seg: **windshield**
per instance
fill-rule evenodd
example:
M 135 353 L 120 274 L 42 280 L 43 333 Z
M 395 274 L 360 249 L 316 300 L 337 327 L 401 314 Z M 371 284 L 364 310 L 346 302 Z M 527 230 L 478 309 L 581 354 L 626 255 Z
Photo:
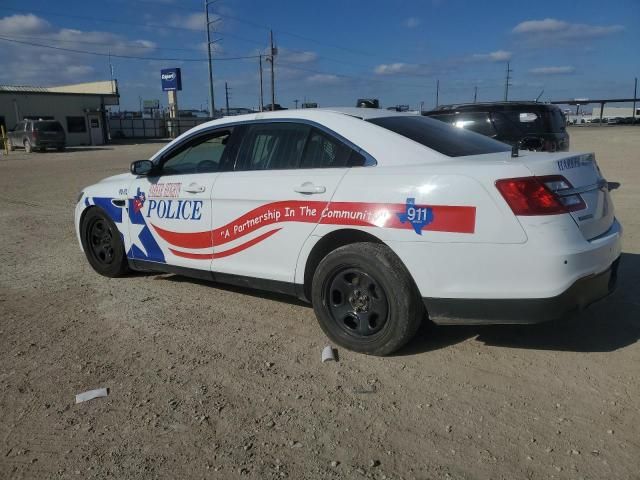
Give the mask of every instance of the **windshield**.
M 446 123 L 422 116 L 395 116 L 370 119 L 370 122 L 399 134 L 447 156 L 454 157 L 502 152 L 511 150 L 510 146 L 462 128 L 457 128 Z

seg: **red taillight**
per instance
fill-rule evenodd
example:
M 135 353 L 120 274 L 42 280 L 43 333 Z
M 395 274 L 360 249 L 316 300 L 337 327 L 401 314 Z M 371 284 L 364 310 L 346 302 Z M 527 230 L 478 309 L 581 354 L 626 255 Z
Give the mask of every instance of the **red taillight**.
M 496 186 L 512 210 L 515 215 L 526 216 L 563 214 L 571 211 L 580 210 L 586 207 L 580 195 L 576 194 L 562 195 L 562 190 L 568 190 L 572 188 L 568 180 L 561 176 L 544 176 L 540 177 L 527 177 L 496 180 Z

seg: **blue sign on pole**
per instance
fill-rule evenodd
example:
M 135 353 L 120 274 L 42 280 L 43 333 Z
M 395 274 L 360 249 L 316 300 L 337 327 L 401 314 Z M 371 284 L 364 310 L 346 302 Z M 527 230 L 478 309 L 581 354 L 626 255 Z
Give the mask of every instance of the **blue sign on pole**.
M 171 68 L 169 69 L 162 69 L 161 73 L 162 91 L 171 91 L 182 90 L 181 77 L 181 68 Z

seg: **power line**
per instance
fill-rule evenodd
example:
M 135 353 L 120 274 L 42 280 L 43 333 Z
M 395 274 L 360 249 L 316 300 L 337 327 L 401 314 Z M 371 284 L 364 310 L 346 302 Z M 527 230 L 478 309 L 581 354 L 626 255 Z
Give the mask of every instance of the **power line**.
M 206 62 L 207 58 L 177 58 L 155 57 L 145 57 L 139 56 L 97 52 L 59 47 L 32 42 L 17 40 L 5 37 L 0 37 L 0 41 L 4 41 L 14 43 L 46 48 L 74 53 L 102 56 L 108 56 L 118 58 L 141 60 L 164 61 L 198 62 Z M 227 57 L 219 57 L 215 58 L 215 61 L 226 61 L 252 59 L 258 58 L 258 55 L 247 55 L 249 56 Z
M 375 57 L 379 56 L 377 53 L 363 51 L 329 43 L 324 41 L 301 35 L 297 33 L 279 29 L 277 29 L 276 33 L 286 35 L 333 48 L 349 52 L 356 55 L 365 55 Z M 270 32 L 271 28 L 266 25 L 232 15 L 216 12 L 215 15 L 224 18 L 265 30 Z M 152 0 L 136 0 L 136 2 L 153 4 L 160 7 L 178 10 L 189 13 L 201 13 L 198 11 L 177 6 L 164 4 L 160 5 Z
M 103 46 L 112 48 L 119 47 L 130 47 L 138 49 L 162 50 L 171 51 L 191 51 L 202 52 L 202 50 L 198 48 L 180 48 L 166 47 L 159 45 L 145 45 L 134 42 L 122 42 L 115 40 L 116 43 L 94 42 L 85 40 L 80 38 L 76 40 L 64 39 L 43 35 L 24 35 L 11 33 L 10 37 L 5 37 L 8 38 L 15 39 L 19 37 L 18 39 L 37 40 L 46 40 L 58 43 L 77 44 Z
M 56 17 L 76 19 L 99 22 L 114 24 L 131 25 L 184 31 L 197 32 L 200 30 L 189 28 L 165 24 L 151 23 L 131 22 L 109 18 L 103 18 L 87 16 L 61 14 L 56 12 L 36 9 L 30 9 L 28 13 L 34 13 Z M 296 33 L 282 30 L 276 30 L 275 32 L 315 43 L 342 50 L 357 55 L 364 55 L 378 58 L 379 54 L 357 50 L 331 44 L 323 41 L 300 35 Z M 272 29 L 264 25 L 227 14 L 215 13 L 216 16 L 232 20 L 268 31 Z M 224 35 L 244 41 L 265 46 L 264 42 L 248 39 L 225 31 Z M 355 63 L 324 56 L 317 58 L 322 58 L 333 62 L 355 65 Z M 4 9 L 19 12 L 24 12 L 24 9 L 8 7 L 3 7 Z M 185 9 L 178 7 L 173 7 L 189 13 L 202 13 L 195 10 Z M 137 0 L 144 3 L 152 3 L 158 7 L 158 3 L 142 0 Z M 302 50 L 287 49 L 299 53 L 306 53 Z M 415 64 L 418 66 L 427 66 L 427 64 Z M 168 5 L 160 5 L 164 8 Z M 390 59 L 388 61 L 399 61 Z M 370 64 L 365 67 L 370 68 Z

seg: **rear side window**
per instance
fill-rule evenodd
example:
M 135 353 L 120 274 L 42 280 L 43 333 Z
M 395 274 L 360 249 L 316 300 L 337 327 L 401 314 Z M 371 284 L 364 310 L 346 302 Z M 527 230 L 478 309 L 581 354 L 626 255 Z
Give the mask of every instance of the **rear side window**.
M 502 152 L 511 150 L 510 146 L 463 128 L 457 128 L 444 122 L 421 116 L 394 116 L 370 119 L 370 122 L 399 134 L 447 156 L 454 157 Z
M 298 167 L 311 127 L 305 125 L 290 123 L 269 123 L 265 124 L 250 125 L 244 133 L 244 138 L 238 154 L 235 170 L 260 170 L 293 169 Z
M 350 166 L 349 164 L 352 151 L 351 148 L 322 132 L 314 128 L 310 135 L 305 148 L 300 167 L 304 169 L 317 168 L 333 168 Z

